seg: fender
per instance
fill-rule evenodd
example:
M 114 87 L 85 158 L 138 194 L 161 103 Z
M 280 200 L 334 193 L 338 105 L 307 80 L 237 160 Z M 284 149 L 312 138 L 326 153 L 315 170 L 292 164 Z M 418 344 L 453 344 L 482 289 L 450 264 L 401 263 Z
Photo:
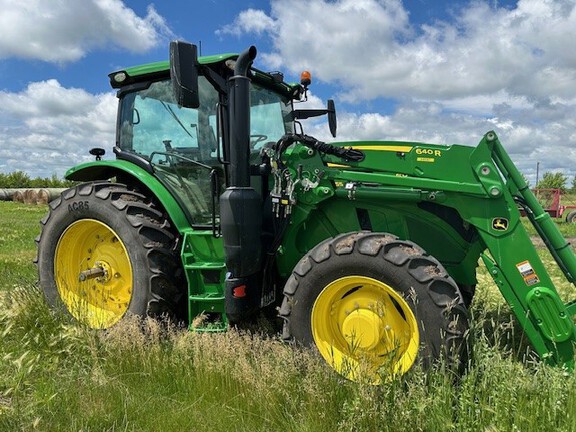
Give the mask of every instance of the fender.
M 76 181 L 90 181 L 110 179 L 120 174 L 131 177 L 135 182 L 143 186 L 147 189 L 156 197 L 168 214 L 169 218 L 179 231 L 181 233 L 190 228 L 190 224 L 182 208 L 162 183 L 150 172 L 138 166 L 133 163 L 121 160 L 101 160 L 78 165 L 68 170 L 65 175 L 65 179 Z

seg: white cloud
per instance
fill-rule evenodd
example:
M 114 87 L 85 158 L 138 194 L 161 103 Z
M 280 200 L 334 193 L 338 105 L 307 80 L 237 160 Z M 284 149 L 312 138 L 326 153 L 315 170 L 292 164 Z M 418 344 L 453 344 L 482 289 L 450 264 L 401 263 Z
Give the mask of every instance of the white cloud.
M 238 36 L 247 32 L 252 32 L 258 34 L 273 31 L 276 27 L 276 22 L 262 11 L 253 9 L 248 9 L 240 13 L 233 23 L 225 26 L 215 33 L 221 36 L 228 34 Z
M 62 0 L 58 1 L 28 0 L 24 1 L 0 0 L 0 26 L 2 33 L 0 40 L 0 58 L 16 57 L 27 59 L 37 59 L 49 62 L 64 63 L 80 59 L 93 48 L 116 47 L 135 52 L 143 52 L 156 46 L 172 34 L 165 21 L 156 11 L 153 6 L 148 6 L 146 17 L 139 17 L 120 0 Z
M 576 2 L 572 0 L 519 0 L 515 8 L 499 8 L 492 2 L 480 0 L 450 5 L 450 21 L 436 21 L 417 26 L 411 22 L 409 13 L 399 0 L 272 0 L 269 14 L 252 10 L 251 15 L 258 13 L 267 24 L 264 29 L 255 30 L 249 26 L 238 26 L 236 33 L 266 34 L 272 41 L 272 50 L 261 55 L 259 59 L 273 69 L 284 69 L 294 74 L 308 68 L 320 82 L 328 82 L 343 89 L 336 99 L 353 107 L 363 101 L 376 106 L 382 97 L 396 100 L 395 112 L 389 115 L 374 113 L 339 113 L 339 139 L 402 139 L 428 142 L 477 144 L 485 131 L 495 129 L 519 166 L 530 177 L 537 160 L 541 162 L 541 169 L 559 170 L 574 175 L 576 163 L 576 51 L 569 48 L 570 41 L 576 40 Z M 327 138 L 327 127 L 316 130 Z
M 342 97 L 350 102 L 385 97 L 410 97 L 448 100 L 501 92 L 516 97 L 546 98 L 551 96 L 576 97 L 576 52 L 566 48 L 566 41 L 576 38 L 576 8 L 573 0 L 520 0 L 516 9 L 495 8 L 482 1 L 472 2 L 456 11 L 454 22 L 437 22 L 416 27 L 410 23 L 408 13 L 399 0 L 295 0 L 290 2 L 272 0 L 270 16 L 259 10 L 250 9 L 240 13 L 234 23 L 220 30 L 220 34 L 266 33 L 273 41 L 273 51 L 262 57 L 274 67 L 284 67 L 295 73 L 305 68 L 312 68 L 319 79 L 340 83 L 346 89 Z
M 63 87 L 55 80 L 29 83 L 27 88 L 18 93 L 0 92 L 0 171 L 5 172 L 23 170 L 33 177 L 40 176 L 45 177 L 54 174 L 62 176 L 66 170 L 76 164 L 93 159 L 88 153 L 89 148 L 98 147 L 111 148 L 114 141 L 115 115 L 117 106 L 117 101 L 113 93 L 93 95 L 83 90 Z

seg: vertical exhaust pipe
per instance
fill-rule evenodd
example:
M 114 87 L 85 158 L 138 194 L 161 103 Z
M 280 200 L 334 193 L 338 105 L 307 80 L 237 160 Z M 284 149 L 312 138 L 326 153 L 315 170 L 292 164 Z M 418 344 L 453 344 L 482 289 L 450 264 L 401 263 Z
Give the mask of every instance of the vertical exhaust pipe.
M 220 198 L 221 223 L 227 270 L 225 301 L 227 318 L 232 322 L 237 322 L 254 312 L 260 307 L 262 289 L 261 284 L 261 253 L 262 207 L 260 195 L 250 185 L 250 165 L 249 161 L 250 149 L 250 81 L 248 71 L 257 53 L 256 47 L 252 46 L 239 55 L 235 65 L 234 74 L 228 81 L 229 98 L 228 102 L 230 131 L 229 172 L 230 185 Z
M 239 55 L 235 65 L 234 74 L 228 81 L 229 95 L 230 152 L 230 185 L 238 187 L 250 187 L 250 182 L 249 168 L 250 116 L 250 80 L 248 77 L 248 70 L 256 56 L 257 52 L 255 47 L 253 45 Z

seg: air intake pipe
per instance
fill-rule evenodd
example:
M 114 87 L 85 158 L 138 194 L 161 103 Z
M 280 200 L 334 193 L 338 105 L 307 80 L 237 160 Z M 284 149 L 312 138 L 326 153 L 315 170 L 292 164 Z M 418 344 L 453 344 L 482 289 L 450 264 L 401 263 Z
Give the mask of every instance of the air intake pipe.
M 227 318 L 232 322 L 237 322 L 259 309 L 262 292 L 261 281 L 261 246 L 262 212 L 261 196 L 250 185 L 250 166 L 249 162 L 250 146 L 250 79 L 246 75 L 258 51 L 252 46 L 239 55 L 235 65 L 234 74 L 228 81 L 229 139 L 229 175 L 230 185 L 220 197 L 221 226 L 228 273 L 226 279 L 225 298 Z

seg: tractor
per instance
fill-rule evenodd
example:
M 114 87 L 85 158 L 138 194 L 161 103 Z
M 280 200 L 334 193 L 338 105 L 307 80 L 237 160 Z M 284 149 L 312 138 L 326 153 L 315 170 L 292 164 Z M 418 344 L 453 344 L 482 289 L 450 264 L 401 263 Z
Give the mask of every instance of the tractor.
M 311 75 L 304 73 L 300 83 L 286 83 L 281 72 L 267 73 L 252 66 L 258 52 L 253 46 L 239 54 L 198 56 L 196 45 L 177 41 L 170 43 L 170 60 L 120 70 L 108 75 L 119 99 L 114 160 L 103 159 L 104 149 L 92 149 L 95 160 L 70 168 L 65 178 L 81 183 L 63 192 L 41 222 L 37 261 L 40 284 L 48 303 L 94 330 L 111 328 L 131 316 L 166 317 L 199 332 L 218 332 L 249 321 L 263 311 L 276 311 L 282 338 L 318 352 L 328 365 L 349 380 L 379 382 L 383 376 L 401 376 L 417 364 L 427 368 L 441 360 L 460 370 L 468 355 L 469 307 L 475 294 L 477 267 L 482 260 L 540 358 L 547 363 L 573 367 L 576 302 L 564 303 L 520 219 L 519 205 L 526 213 L 570 283 L 574 284 L 576 261 L 573 250 L 544 211 L 493 131 L 487 132 L 475 146 L 383 141 L 324 142 L 304 133 L 303 120 L 325 115 L 331 134 L 336 137 L 337 122 L 334 102 L 329 100 L 325 109 L 298 109 L 298 103 L 306 98 Z

